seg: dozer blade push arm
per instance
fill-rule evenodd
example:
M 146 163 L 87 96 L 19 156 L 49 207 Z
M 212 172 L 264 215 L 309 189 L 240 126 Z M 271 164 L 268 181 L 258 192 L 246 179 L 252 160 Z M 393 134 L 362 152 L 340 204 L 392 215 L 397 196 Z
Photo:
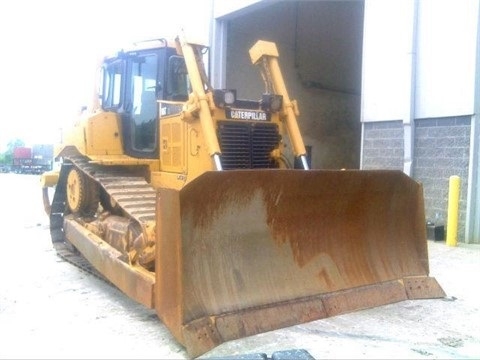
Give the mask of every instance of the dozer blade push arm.
M 266 81 L 272 84 L 276 94 L 282 95 L 283 99 L 283 112 L 286 117 L 286 122 L 289 135 L 292 142 L 295 155 L 301 159 L 304 169 L 308 171 L 309 167 L 306 158 L 306 151 L 298 125 L 296 114 L 298 112 L 295 101 L 290 100 L 278 61 L 279 54 L 275 43 L 259 40 L 249 51 L 252 63 L 255 64 L 263 64 Z
M 181 35 L 176 38 L 180 45 L 189 76 L 193 94 L 194 97 L 199 106 L 199 115 L 202 128 L 207 143 L 209 155 L 213 158 L 217 170 L 222 170 L 222 166 L 220 160 L 221 151 L 216 134 L 215 128 L 210 110 L 209 101 L 205 91 L 204 84 L 199 67 L 199 64 L 203 64 L 203 63 L 195 51 L 198 45 L 188 43 L 183 35 Z

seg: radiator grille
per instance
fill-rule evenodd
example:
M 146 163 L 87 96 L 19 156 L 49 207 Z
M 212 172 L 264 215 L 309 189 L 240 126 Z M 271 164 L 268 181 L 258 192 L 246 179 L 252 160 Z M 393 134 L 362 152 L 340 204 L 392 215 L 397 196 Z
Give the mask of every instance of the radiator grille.
M 239 169 L 268 168 L 273 168 L 277 167 L 277 163 L 271 159 L 270 152 L 277 147 L 280 140 L 277 124 L 265 122 L 218 121 L 218 135 L 220 146 L 222 153 L 222 165 L 224 170 Z

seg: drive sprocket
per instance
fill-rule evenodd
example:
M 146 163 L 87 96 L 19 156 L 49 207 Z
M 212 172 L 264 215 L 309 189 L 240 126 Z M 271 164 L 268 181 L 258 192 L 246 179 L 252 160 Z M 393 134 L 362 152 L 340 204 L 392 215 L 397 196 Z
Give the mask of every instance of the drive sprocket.
M 69 172 L 67 177 L 66 198 L 67 206 L 73 214 L 92 215 L 96 212 L 99 202 L 99 190 L 97 184 L 76 167 L 72 167 Z

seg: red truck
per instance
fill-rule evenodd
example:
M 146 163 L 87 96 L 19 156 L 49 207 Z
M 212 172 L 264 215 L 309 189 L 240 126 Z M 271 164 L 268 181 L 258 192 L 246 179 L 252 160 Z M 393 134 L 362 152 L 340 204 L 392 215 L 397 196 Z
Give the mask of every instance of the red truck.
M 51 170 L 53 151 L 53 145 L 34 145 L 32 150 L 32 147 L 19 146 L 14 148 L 13 155 L 12 171 L 16 173 L 25 174 L 40 174 L 47 170 Z
M 32 148 L 28 147 L 21 146 L 14 148 L 13 154 L 13 158 L 12 169 L 15 173 L 28 173 L 32 165 Z

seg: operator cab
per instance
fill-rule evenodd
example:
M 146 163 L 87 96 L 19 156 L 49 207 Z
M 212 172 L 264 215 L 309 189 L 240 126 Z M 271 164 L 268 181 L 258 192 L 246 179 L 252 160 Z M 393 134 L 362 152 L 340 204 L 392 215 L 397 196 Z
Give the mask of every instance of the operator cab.
M 116 56 L 105 59 L 102 69 L 102 80 L 100 95 L 102 110 L 118 113 L 121 119 L 124 149 L 125 154 L 139 158 L 158 158 L 159 148 L 158 134 L 159 100 L 186 101 L 190 90 L 190 84 L 183 56 L 178 56 L 175 48 L 167 46 L 167 40 L 160 39 L 161 46 L 140 48 L 128 51 L 121 51 Z

